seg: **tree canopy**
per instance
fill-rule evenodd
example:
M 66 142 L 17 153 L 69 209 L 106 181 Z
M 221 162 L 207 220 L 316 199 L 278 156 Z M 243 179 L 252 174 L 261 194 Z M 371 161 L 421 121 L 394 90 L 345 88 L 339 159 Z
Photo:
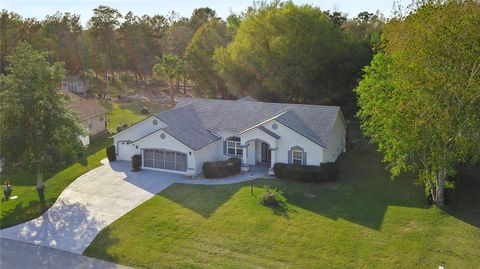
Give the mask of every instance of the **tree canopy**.
M 223 79 L 218 74 L 215 68 L 215 64 L 213 57 L 216 48 L 224 47 L 228 44 L 230 37 L 226 25 L 223 21 L 215 20 L 203 25 L 195 34 L 186 50 L 186 58 L 189 77 L 194 82 L 193 93 L 197 96 L 207 96 L 213 98 L 220 96 L 225 99 L 226 89 Z
M 215 54 L 215 58 L 219 72 L 226 82 L 228 87 L 234 94 L 241 95 L 249 94 L 261 100 L 328 104 L 346 95 L 352 95 L 351 91 L 362 66 L 368 64 L 370 58 L 366 57 L 363 62 L 358 62 L 355 56 L 357 52 L 346 40 L 340 28 L 336 26 L 337 20 L 333 21 L 321 9 L 307 5 L 298 6 L 290 2 L 276 2 L 269 4 L 264 4 L 246 14 L 244 20 L 237 29 L 235 39 L 225 48 L 219 48 Z
M 0 75 L 0 151 L 5 164 L 11 166 L 16 166 L 37 171 L 37 185 L 43 192 L 43 181 L 42 174 L 48 166 L 58 163 L 63 163 L 75 157 L 82 147 L 78 136 L 84 132 L 79 122 L 78 117 L 68 103 L 67 96 L 60 92 L 59 86 L 64 74 L 62 64 L 58 63 L 50 66 L 43 53 L 36 51 L 27 43 L 22 43 L 5 59 L 10 63 L 7 69 L 9 75 Z
M 405 170 L 417 170 L 419 181 L 423 183 L 437 205 L 442 206 L 444 201 L 444 191 L 447 175 L 454 175 L 459 164 L 476 163 L 480 155 L 480 3 L 473 1 L 429 1 L 420 5 L 406 17 L 395 19 L 388 23 L 382 38 L 382 52 L 376 55 L 370 66 L 365 69 L 366 75 L 356 90 L 360 109 L 358 115 L 362 120 L 362 129 L 379 147 L 394 176 Z

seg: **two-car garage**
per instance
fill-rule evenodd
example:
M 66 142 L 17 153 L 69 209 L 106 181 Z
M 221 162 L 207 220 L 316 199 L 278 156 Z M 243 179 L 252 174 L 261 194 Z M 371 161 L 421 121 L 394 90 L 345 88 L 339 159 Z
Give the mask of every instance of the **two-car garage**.
M 180 152 L 170 150 L 162 149 L 143 149 L 143 166 L 149 168 L 169 170 L 176 171 L 185 172 L 187 169 L 187 154 Z

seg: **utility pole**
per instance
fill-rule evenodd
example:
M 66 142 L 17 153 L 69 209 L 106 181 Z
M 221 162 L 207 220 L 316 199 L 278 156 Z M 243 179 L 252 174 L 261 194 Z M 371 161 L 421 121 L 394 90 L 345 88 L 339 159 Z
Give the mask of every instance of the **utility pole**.
M 106 81 L 107 93 L 107 97 L 104 99 L 108 99 L 109 94 L 108 83 L 109 79 L 108 70 L 106 73 Z

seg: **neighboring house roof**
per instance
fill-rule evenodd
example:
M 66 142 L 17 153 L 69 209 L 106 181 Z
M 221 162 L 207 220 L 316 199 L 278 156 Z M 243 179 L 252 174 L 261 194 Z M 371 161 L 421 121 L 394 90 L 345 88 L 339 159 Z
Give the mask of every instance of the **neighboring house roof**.
M 235 100 L 205 99 L 188 97 L 186 98 L 181 98 L 174 109 L 155 115 L 170 126 L 166 127 L 174 129 L 171 135 L 175 137 L 186 144 L 182 139 L 190 143 L 194 141 L 199 142 L 198 144 L 206 143 L 213 140 L 213 136 L 217 139 L 210 131 L 224 131 L 238 133 L 255 126 L 270 119 L 274 119 L 291 129 L 326 149 L 337 117 L 340 112 L 340 107 L 336 106 L 309 105 L 299 104 L 272 103 Z
M 70 97 L 70 104 L 74 109 L 81 120 L 85 120 L 92 117 L 99 115 L 105 114 L 109 111 L 99 104 L 96 99 L 89 99 L 81 97 L 62 89 L 61 92 Z
M 259 101 L 254 98 L 250 96 L 246 96 L 241 98 L 240 98 L 236 101 L 247 101 L 256 102 Z

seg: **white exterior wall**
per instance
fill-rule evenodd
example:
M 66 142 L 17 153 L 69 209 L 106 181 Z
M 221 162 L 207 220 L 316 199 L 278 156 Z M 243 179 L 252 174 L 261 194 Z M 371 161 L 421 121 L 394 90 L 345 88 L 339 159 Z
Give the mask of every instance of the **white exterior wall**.
M 241 143 L 242 145 L 246 143 L 248 144 L 247 157 L 247 163 L 250 165 L 255 165 L 257 160 L 255 154 L 256 145 L 258 140 L 260 140 L 268 144 L 269 144 L 270 148 L 277 148 L 277 139 L 257 128 L 254 128 L 250 130 L 243 133 L 239 136 L 241 139 Z M 258 149 L 261 155 L 261 143 L 260 141 Z M 260 157 L 258 160 L 262 159 Z
M 195 152 L 196 167 L 195 171 L 195 175 L 196 175 L 200 174 L 203 170 L 203 163 L 206 162 L 213 162 L 218 161 L 218 156 L 219 156 L 217 151 L 218 147 L 218 144 L 222 144 L 222 140 L 219 140 Z
M 106 114 L 102 114 L 84 120 L 83 123 L 86 128 L 87 129 L 90 136 L 93 136 L 103 132 L 105 132 L 106 128 L 105 121 L 106 123 Z
M 196 167 L 195 156 L 194 151 L 167 133 L 162 130 L 160 130 L 130 145 L 135 149 L 136 154 L 141 154 L 141 149 L 149 149 L 147 148 L 156 149 L 162 149 L 171 150 L 184 153 L 187 155 L 187 169 L 186 173 L 178 171 L 163 170 L 169 172 L 175 172 L 184 174 L 192 176 L 196 174 Z M 161 169 L 145 168 L 142 163 L 142 169 L 160 170 Z M 164 139 L 160 138 L 161 134 L 166 134 Z M 128 160 L 131 160 L 131 154 L 130 156 Z M 135 148 L 138 146 L 138 149 Z
M 346 125 L 344 119 L 340 113 L 337 116 L 333 130 L 327 148 L 325 152 L 325 162 L 335 162 L 338 157 L 343 151 L 345 147 Z
M 272 151 L 272 155 L 275 154 L 276 163 L 288 163 L 288 152 L 293 146 L 298 146 L 304 149 L 304 152 L 307 152 L 307 165 L 320 165 L 324 160 L 323 156 L 324 150 L 322 147 L 282 124 L 276 121 L 277 120 L 272 120 L 262 125 L 266 128 L 279 135 L 280 137 L 277 141 L 277 150 Z M 277 130 L 272 128 L 273 123 L 276 123 L 278 126 Z
M 113 136 L 115 142 L 120 141 L 126 141 L 130 140 L 133 141 L 138 139 L 156 130 L 166 127 L 167 125 L 155 117 L 151 116 L 136 124 L 133 128 L 129 128 L 123 131 L 118 133 Z M 152 121 L 156 119 L 158 121 L 157 125 L 154 125 Z
M 134 126 L 116 134 L 113 136 L 114 140 L 114 144 L 116 149 L 117 155 L 117 159 L 121 160 L 130 161 L 132 155 L 141 153 L 131 144 L 126 143 L 126 141 L 134 141 L 152 132 L 161 128 L 166 127 L 166 124 L 159 120 L 153 116 L 151 116 L 138 123 Z M 152 124 L 154 119 L 158 121 L 157 125 Z

